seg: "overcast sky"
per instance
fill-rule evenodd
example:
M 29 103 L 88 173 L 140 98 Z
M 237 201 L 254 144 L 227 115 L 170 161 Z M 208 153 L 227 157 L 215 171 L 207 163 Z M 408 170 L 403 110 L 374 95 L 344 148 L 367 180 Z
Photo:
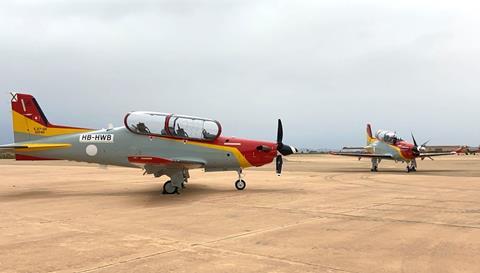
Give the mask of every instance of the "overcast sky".
M 480 144 L 480 21 L 478 1 L 415 1 L 411 0 L 391 1 L 379 0 L 359 1 L 333 0 L 329 1 L 233 0 L 79 0 L 19 1 L 1 0 L 0 8 L 0 143 L 12 142 L 9 91 L 34 93 L 51 123 L 99 128 L 106 127 L 109 122 L 121 127 L 126 112 L 136 110 L 170 112 L 214 118 L 221 122 L 227 135 L 274 140 L 276 133 L 276 118 L 283 118 L 286 143 L 302 147 L 337 147 L 363 144 L 365 123 L 371 121 L 374 128 L 393 129 L 408 139 L 412 130 L 419 141 L 431 139 L 433 144 Z

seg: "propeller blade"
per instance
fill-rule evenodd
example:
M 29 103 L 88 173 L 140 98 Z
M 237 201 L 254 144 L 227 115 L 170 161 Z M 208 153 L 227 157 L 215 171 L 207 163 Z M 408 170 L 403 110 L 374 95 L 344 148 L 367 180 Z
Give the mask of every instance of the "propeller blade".
M 283 140 L 283 127 L 281 119 L 278 119 L 278 123 L 277 136 L 277 144 L 282 144 Z
M 278 176 L 280 176 L 282 172 L 283 163 L 283 159 L 281 155 L 278 155 L 276 158 L 276 172 Z
M 421 145 L 421 147 L 425 147 L 426 145 L 427 144 L 431 141 L 429 140 L 425 142 Z
M 412 132 L 411 134 L 415 147 L 418 147 L 418 145 L 414 136 Z

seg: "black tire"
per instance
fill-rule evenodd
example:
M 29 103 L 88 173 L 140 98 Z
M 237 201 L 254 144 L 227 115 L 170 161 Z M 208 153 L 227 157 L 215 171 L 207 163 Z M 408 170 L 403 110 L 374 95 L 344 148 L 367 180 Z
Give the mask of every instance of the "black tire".
M 163 194 L 174 194 L 178 192 L 178 188 L 174 186 L 172 182 L 170 181 L 168 181 L 164 183 L 163 190 Z
M 238 190 L 244 190 L 246 187 L 246 182 L 243 180 L 237 180 L 235 183 L 235 188 Z

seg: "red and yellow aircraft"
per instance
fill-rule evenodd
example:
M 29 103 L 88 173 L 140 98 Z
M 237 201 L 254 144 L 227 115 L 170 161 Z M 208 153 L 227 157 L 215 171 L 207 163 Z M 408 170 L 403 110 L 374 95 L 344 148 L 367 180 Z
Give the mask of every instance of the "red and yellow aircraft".
M 473 155 L 477 155 L 475 154 L 480 153 L 480 145 L 478 148 L 472 147 L 465 145 L 464 145 L 455 150 L 456 153 L 458 154 Z
M 138 168 L 142 168 L 145 174 L 151 174 L 157 177 L 166 176 L 171 179 L 164 184 L 164 193 L 168 194 L 177 193 L 189 179 L 189 169 L 203 169 L 208 172 L 223 171 L 237 171 L 239 179 L 234 183 L 237 190 L 243 190 L 247 184 L 242 178 L 242 170 L 249 167 L 256 167 L 268 164 L 275 160 L 277 174 L 281 174 L 283 162 L 282 157 L 296 153 L 297 149 L 283 143 L 283 124 L 278 120 L 277 142 L 273 142 L 253 140 L 222 136 L 222 128 L 219 122 L 211 119 L 153 112 L 131 112 L 124 117 L 124 126 L 105 129 L 91 129 L 51 124 L 34 97 L 28 94 L 12 93 L 11 104 L 12 108 L 13 130 L 15 143 L 0 146 L 0 150 L 14 150 L 17 160 L 66 160 Z
M 383 130 L 378 130 L 374 138 L 371 128 L 371 124 L 367 124 L 367 145 L 364 147 L 344 147 L 341 152 L 332 152 L 333 155 L 357 157 L 358 158 L 370 158 L 372 163 L 371 172 L 377 172 L 379 163 L 384 159 L 389 160 L 393 160 L 397 162 L 407 163 L 407 172 L 416 171 L 417 167 L 416 159 L 418 158 L 422 159 L 429 158 L 433 160 L 432 157 L 436 156 L 449 155 L 455 154 L 455 152 L 443 153 L 429 153 L 425 152 L 428 141 L 419 146 L 412 133 L 413 144 L 406 141 L 398 137 L 395 132 Z M 343 150 L 356 150 L 345 152 Z

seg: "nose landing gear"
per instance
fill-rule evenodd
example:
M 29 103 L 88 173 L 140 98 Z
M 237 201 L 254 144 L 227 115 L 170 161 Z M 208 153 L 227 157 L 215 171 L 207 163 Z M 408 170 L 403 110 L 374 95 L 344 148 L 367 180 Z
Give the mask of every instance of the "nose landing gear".
M 235 188 L 238 190 L 244 190 L 246 187 L 246 183 L 242 178 L 243 174 L 242 176 L 242 169 L 237 170 L 239 179 L 235 182 Z
M 407 173 L 414 172 L 416 172 L 417 165 L 416 160 L 412 160 L 407 166 Z

